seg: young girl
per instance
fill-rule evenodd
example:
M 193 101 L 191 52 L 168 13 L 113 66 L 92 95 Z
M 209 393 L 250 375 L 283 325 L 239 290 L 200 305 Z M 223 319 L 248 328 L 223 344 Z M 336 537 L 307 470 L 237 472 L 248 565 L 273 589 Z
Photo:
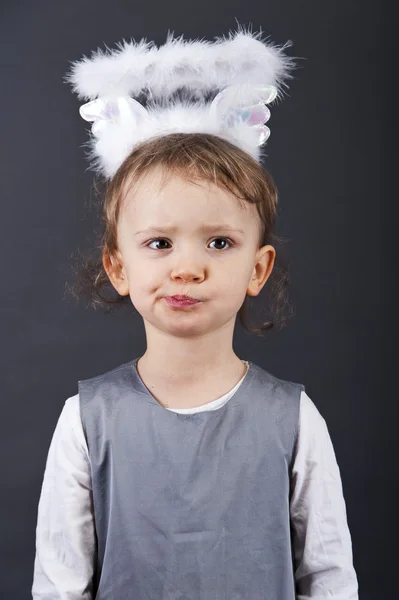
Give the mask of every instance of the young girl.
M 269 279 L 275 320 L 283 324 L 286 277 L 272 244 L 278 194 L 271 177 L 260 164 L 260 147 L 268 138 L 269 103 L 276 98 L 292 64 L 280 49 L 241 29 L 234 36 L 211 43 L 170 39 L 159 49 L 145 42 L 126 44 L 106 57 L 103 53 L 75 64 L 69 78 L 80 95 L 92 101 L 80 108 L 82 117 L 92 122 L 91 153 L 97 169 L 109 180 L 103 207 L 104 229 L 98 268 L 87 267 L 98 302 L 107 283 L 117 292 L 117 302 L 131 303 L 143 319 L 147 341 L 145 353 L 107 372 L 79 382 L 78 393 L 66 400 L 50 444 L 39 505 L 32 595 L 34 599 L 159 600 L 285 600 L 304 599 L 357 600 L 358 590 L 339 468 L 325 421 L 301 384 L 279 379 L 257 364 L 239 358 L 232 347 L 237 313 L 244 325 L 248 298 L 257 296 Z M 256 331 L 268 330 L 273 321 Z

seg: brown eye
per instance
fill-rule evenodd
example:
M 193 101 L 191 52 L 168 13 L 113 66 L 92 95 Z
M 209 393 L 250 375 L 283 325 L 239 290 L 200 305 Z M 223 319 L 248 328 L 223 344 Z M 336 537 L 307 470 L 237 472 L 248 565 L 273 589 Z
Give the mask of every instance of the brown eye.
M 227 241 L 228 246 L 231 247 L 233 246 L 233 244 L 231 240 L 227 238 L 221 237 L 217 238 L 215 238 L 211 243 L 215 242 L 219 242 L 226 243 Z M 217 249 L 221 249 L 223 250 L 226 246 L 222 247 L 224 248 L 215 248 Z
M 162 238 L 154 238 L 154 239 L 150 241 L 147 245 L 149 248 L 152 243 L 154 243 L 164 242 L 169 243 L 166 239 Z M 162 248 L 153 248 L 156 250 L 161 250 L 165 248 L 160 247 Z

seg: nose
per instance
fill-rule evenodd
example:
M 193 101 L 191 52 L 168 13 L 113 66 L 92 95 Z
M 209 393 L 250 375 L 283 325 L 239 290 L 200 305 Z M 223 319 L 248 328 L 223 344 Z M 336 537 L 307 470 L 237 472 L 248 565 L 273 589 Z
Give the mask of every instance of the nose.
M 204 269 L 198 265 L 196 265 L 191 260 L 189 265 L 187 262 L 183 265 L 181 263 L 173 269 L 171 276 L 173 280 L 180 280 L 185 282 L 189 282 L 193 281 L 195 282 L 199 282 L 203 281 L 204 277 Z

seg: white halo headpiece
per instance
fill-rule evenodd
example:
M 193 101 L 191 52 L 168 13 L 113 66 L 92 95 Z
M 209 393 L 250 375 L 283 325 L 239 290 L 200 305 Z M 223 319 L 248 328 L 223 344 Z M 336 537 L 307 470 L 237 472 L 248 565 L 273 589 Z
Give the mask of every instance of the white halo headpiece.
M 231 33 L 229 39 L 222 37 L 213 42 L 175 38 L 169 33 L 165 44 L 157 48 L 154 43 L 144 40 L 119 43 L 118 49 L 106 54 L 100 48 L 89 57 L 74 62 L 64 81 L 70 83 L 80 99 L 89 100 L 78 109 L 83 119 L 92 123 L 90 139 L 88 143 L 92 168 L 110 179 L 125 159 L 138 144 L 154 136 L 177 132 L 197 132 L 212 133 L 228 140 L 246 151 L 259 161 L 261 156 L 260 149 L 268 139 L 270 131 L 266 124 L 270 117 L 270 109 L 266 106 L 283 95 L 282 87 L 294 66 L 293 59 L 284 54 L 285 47 L 292 45 L 290 41 L 281 47 L 262 41 L 259 34 L 253 34 L 240 28 L 238 32 Z M 146 107 L 141 103 L 144 96 Z

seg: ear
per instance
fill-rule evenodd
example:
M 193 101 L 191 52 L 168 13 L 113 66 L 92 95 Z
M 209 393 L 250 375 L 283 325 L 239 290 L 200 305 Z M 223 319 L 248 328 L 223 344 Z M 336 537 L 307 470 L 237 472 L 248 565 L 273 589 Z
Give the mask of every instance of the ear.
M 129 294 L 129 286 L 127 277 L 123 267 L 123 258 L 118 250 L 114 256 L 109 252 L 108 248 L 105 248 L 102 255 L 102 260 L 104 268 L 113 286 L 121 296 L 125 296 Z
M 257 296 L 263 288 L 273 269 L 276 253 L 275 249 L 270 245 L 265 245 L 257 251 L 256 261 L 251 278 L 247 291 L 247 294 L 251 296 Z

